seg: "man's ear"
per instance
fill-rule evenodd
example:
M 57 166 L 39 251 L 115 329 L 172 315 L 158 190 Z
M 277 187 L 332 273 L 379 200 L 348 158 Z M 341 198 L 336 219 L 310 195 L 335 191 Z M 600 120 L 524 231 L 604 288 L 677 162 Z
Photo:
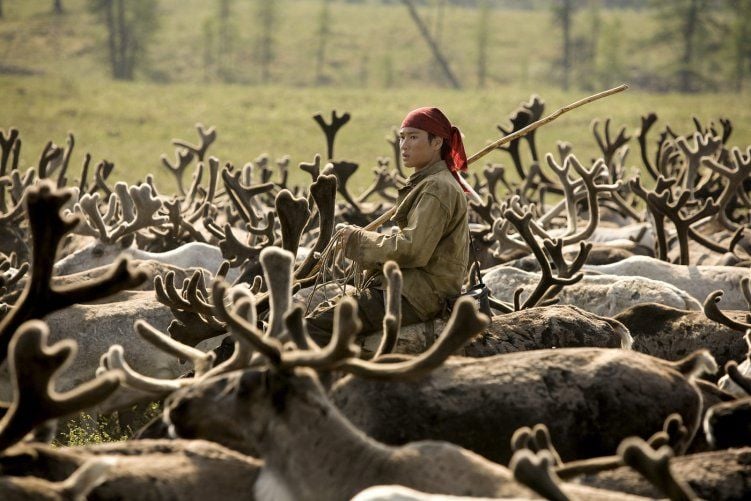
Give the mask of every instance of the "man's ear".
M 434 135 L 434 139 L 431 145 L 434 149 L 439 150 L 442 148 L 443 143 L 444 139 L 440 137 Z

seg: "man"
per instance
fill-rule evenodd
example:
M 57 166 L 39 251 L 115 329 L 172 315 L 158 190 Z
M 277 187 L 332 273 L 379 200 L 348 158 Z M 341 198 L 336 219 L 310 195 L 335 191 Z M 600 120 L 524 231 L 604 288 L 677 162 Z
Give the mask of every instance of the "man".
M 466 170 L 467 161 L 460 133 L 438 108 L 419 108 L 406 115 L 399 132 L 401 156 L 405 167 L 415 169 L 404 188 L 399 190 L 396 211 L 392 219 L 399 227 L 394 234 L 382 234 L 347 225 L 341 232 L 342 246 L 346 257 L 360 264 L 363 269 L 380 271 L 385 262 L 393 260 L 400 266 L 403 277 L 401 312 L 403 326 L 436 318 L 444 310 L 446 298 L 460 293 L 467 269 L 469 249 L 469 232 L 467 218 L 467 200 L 459 181 L 459 171 Z M 380 330 L 385 312 L 384 282 L 381 275 L 377 277 L 358 297 L 358 313 L 363 325 L 361 333 L 368 333 Z M 328 339 L 333 329 L 333 307 L 309 316 L 307 322 L 309 332 L 317 341 Z

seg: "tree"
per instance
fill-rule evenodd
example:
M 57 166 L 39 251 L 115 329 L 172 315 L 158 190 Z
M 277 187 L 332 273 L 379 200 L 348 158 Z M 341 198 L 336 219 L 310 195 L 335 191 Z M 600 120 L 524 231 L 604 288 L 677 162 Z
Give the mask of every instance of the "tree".
M 563 90 L 569 90 L 570 82 L 570 76 L 572 64 L 572 19 L 577 6 L 577 0 L 561 0 L 559 4 L 557 1 L 553 8 L 554 18 L 555 22 L 560 24 L 562 35 L 562 50 L 560 63 L 562 72 L 561 77 L 561 85 Z
M 63 9 L 62 0 L 54 0 L 53 3 L 53 12 L 56 14 L 63 14 L 64 10 Z
M 234 0 L 217 0 L 217 9 L 214 15 L 208 16 L 204 21 L 202 29 L 203 37 L 203 53 L 204 81 L 211 81 L 216 77 L 223 82 L 233 82 L 237 80 L 237 76 L 234 63 L 235 57 L 235 48 L 238 37 L 238 31 L 233 14 L 233 6 Z
M 584 89 L 591 90 L 593 86 L 597 71 L 597 58 L 601 32 L 600 28 L 602 22 L 600 14 L 601 0 L 561 0 L 553 4 L 553 22 L 560 27 L 562 39 L 561 44 L 561 53 L 557 63 L 560 70 L 560 82 L 563 90 L 569 90 L 573 81 Z M 579 34 L 576 35 L 574 18 L 584 4 L 589 5 L 585 28 L 579 28 Z
M 261 66 L 261 79 L 262 83 L 268 83 L 270 79 L 270 69 L 275 57 L 274 50 L 274 32 L 276 20 L 276 11 L 279 1 L 258 0 L 257 9 L 257 18 L 259 25 L 259 36 L 256 47 L 258 56 L 258 60 Z
M 145 60 L 148 45 L 157 27 L 157 0 L 90 0 L 91 11 L 97 14 L 106 27 L 107 33 L 107 52 L 113 78 L 120 80 L 133 80 L 136 67 Z
M 731 41 L 732 45 L 733 72 L 734 86 L 736 92 L 742 92 L 746 75 L 751 69 L 751 25 L 748 23 L 751 18 L 751 0 L 731 0 L 730 5 L 733 20 Z
M 235 80 L 233 60 L 234 60 L 235 44 L 237 37 L 237 30 L 236 26 L 233 22 L 232 9 L 233 0 L 218 0 L 218 13 L 217 17 L 218 25 L 218 29 L 216 38 L 217 44 L 217 52 L 218 74 L 221 80 L 225 82 L 231 82 Z
M 586 34 L 574 38 L 574 47 L 573 54 L 574 61 L 572 65 L 577 76 L 576 81 L 578 86 L 585 90 L 592 90 L 597 87 L 598 73 L 598 52 L 601 44 L 602 20 L 600 12 L 600 8 L 601 0 L 588 0 L 588 7 L 585 18 Z
M 622 42 L 624 38 L 622 22 L 619 17 L 614 17 L 611 21 L 607 23 L 603 32 L 601 46 L 601 62 L 598 73 L 599 77 L 599 82 L 602 87 L 609 88 L 623 82 L 626 72 L 624 67 L 623 54 L 623 46 Z
M 324 70 L 326 62 L 326 50 L 330 34 L 330 0 L 321 0 L 322 2 L 318 20 L 318 44 L 315 62 L 316 66 L 315 71 L 315 81 L 317 85 L 326 84 L 326 78 L 324 74 Z
M 680 57 L 675 64 L 675 73 L 678 89 L 682 92 L 696 92 L 705 87 L 706 81 L 702 74 L 700 66 L 703 55 L 717 43 L 714 38 L 715 30 L 719 25 L 714 14 L 715 3 L 710 0 L 653 0 L 652 4 L 655 8 L 660 25 L 660 33 L 656 38 L 656 42 L 677 46 Z
M 441 44 L 441 40 L 444 29 L 445 12 L 446 8 L 447 0 L 436 0 L 436 4 L 435 8 L 436 12 L 433 33 L 436 43 L 439 47 Z
M 428 45 L 431 50 L 436 61 L 453 88 L 457 89 L 461 89 L 461 84 L 452 71 L 447 60 L 434 40 L 425 24 L 420 17 L 414 5 L 411 0 L 401 0 L 403 4 L 407 7 L 409 13 L 413 21 L 417 27 L 421 35 Z
M 487 51 L 489 35 L 489 19 L 490 15 L 489 0 L 480 0 L 478 12 L 477 42 L 478 46 L 477 71 L 477 84 L 479 88 L 485 87 L 487 72 Z

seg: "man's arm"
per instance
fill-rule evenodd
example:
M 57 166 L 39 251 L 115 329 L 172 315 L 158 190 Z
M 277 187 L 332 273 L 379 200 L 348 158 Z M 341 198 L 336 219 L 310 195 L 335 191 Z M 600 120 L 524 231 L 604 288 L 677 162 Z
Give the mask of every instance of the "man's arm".
M 365 268 L 375 268 L 390 260 L 394 260 L 403 268 L 423 267 L 427 264 L 443 234 L 449 217 L 447 206 L 436 195 L 426 192 L 421 195 L 410 212 L 406 226 L 393 234 L 387 235 L 355 228 L 345 230 L 343 245 L 345 256 L 359 263 Z

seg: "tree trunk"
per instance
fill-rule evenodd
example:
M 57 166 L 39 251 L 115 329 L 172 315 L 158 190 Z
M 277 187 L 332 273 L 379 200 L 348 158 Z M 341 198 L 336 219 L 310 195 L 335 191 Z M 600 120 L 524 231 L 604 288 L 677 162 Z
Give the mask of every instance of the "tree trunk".
M 217 39 L 217 60 L 218 72 L 222 81 L 226 82 L 230 80 L 231 56 L 233 50 L 232 47 L 230 22 L 231 14 L 231 5 L 230 0 L 220 0 L 219 7 Z
M 477 33 L 478 52 L 477 67 L 477 82 L 478 88 L 485 88 L 487 72 L 487 50 L 489 34 L 489 16 L 490 12 L 488 0 L 481 0 L 478 11 L 479 15 Z
M 259 61 L 261 65 L 261 83 L 268 83 L 271 77 L 270 70 L 274 58 L 273 49 L 273 31 L 275 27 L 275 2 L 264 0 L 259 0 L 259 13 L 257 19 L 260 24 L 258 31 L 260 35 L 258 47 Z
M 105 8 L 106 10 L 105 16 L 106 20 L 108 35 L 108 41 L 109 57 L 112 74 L 113 79 L 118 79 L 117 49 L 116 24 L 114 19 L 113 0 L 107 0 Z
M 734 87 L 736 92 L 739 93 L 743 91 L 745 77 L 749 69 L 751 69 L 751 28 L 746 20 L 751 16 L 751 0 L 739 1 L 734 5 L 733 12 L 735 19 L 734 62 L 735 63 L 734 74 Z
M 0 0 L 0 18 L 1 20 L 4 16 L 3 15 L 3 5 L 2 0 Z
M 316 54 L 316 59 L 315 80 L 316 84 L 320 85 L 325 83 L 324 68 L 325 68 L 326 52 L 328 37 L 330 36 L 329 23 L 330 12 L 329 7 L 330 0 L 322 0 L 321 10 L 319 18 L 318 35 L 318 46 Z
M 117 0 L 117 20 L 119 40 L 118 69 L 118 79 L 132 79 L 132 71 L 130 68 L 128 53 L 130 44 L 130 35 L 128 31 L 128 27 L 126 22 L 125 7 L 125 0 Z
M 214 53 L 214 28 L 212 22 L 208 20 L 204 22 L 203 29 L 203 58 L 204 82 L 210 82 L 211 80 L 215 60 Z
M 434 29 L 433 34 L 437 45 L 440 47 L 444 24 L 446 0 L 438 0 L 436 8 L 436 16 Z
M 695 37 L 697 26 L 699 9 L 698 0 L 691 0 L 689 8 L 686 15 L 683 36 L 684 48 L 683 46 L 682 66 L 680 72 L 680 90 L 683 92 L 691 92 L 693 89 L 693 68 L 695 48 Z
M 561 23 L 563 38 L 562 71 L 563 69 L 562 80 L 562 89 L 568 92 L 570 83 L 571 51 L 571 22 L 572 0 L 563 0 L 563 4 L 561 8 Z
M 461 89 L 461 85 L 451 70 L 446 59 L 441 52 L 439 48 L 431 36 L 427 28 L 419 16 L 411 0 L 401 0 L 407 7 L 411 17 L 418 28 L 422 36 L 430 47 L 434 57 L 450 82 L 453 88 L 457 89 Z
M 54 0 L 53 7 L 53 12 L 56 14 L 63 14 L 64 10 L 63 9 L 62 0 Z

